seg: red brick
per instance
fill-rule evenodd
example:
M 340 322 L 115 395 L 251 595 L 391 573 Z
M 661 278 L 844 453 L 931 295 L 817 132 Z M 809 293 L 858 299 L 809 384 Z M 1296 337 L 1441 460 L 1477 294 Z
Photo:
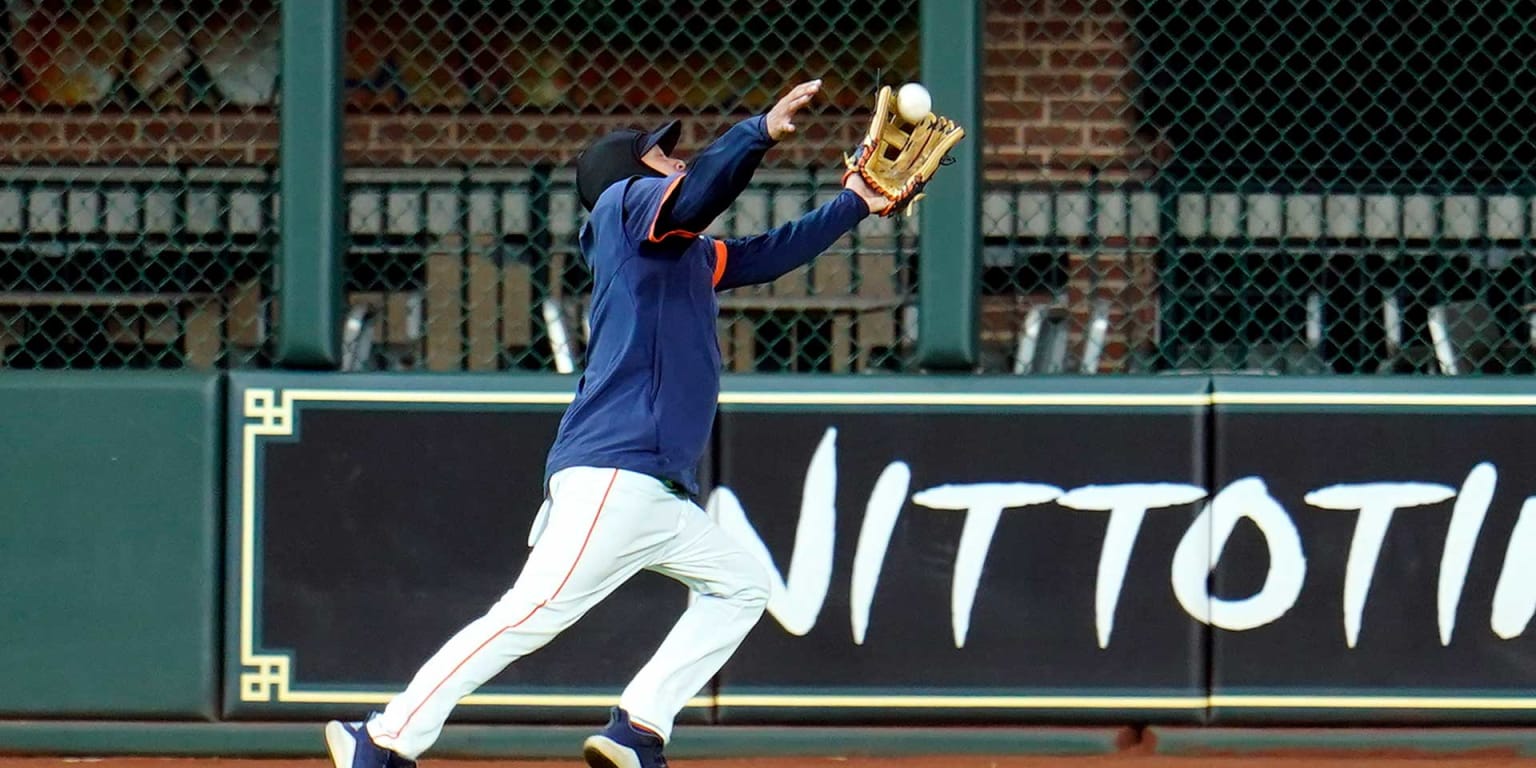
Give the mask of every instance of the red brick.
M 275 164 L 278 160 L 278 146 L 274 144 L 254 144 L 247 147 L 246 156 L 247 162 L 258 165 L 266 165 Z
M 50 146 L 33 156 L 40 159 L 46 163 L 63 165 L 97 163 L 102 155 L 101 147 L 83 143 L 72 143 L 70 144 Z
M 140 125 L 140 135 L 144 141 L 155 144 L 169 142 L 187 142 L 196 140 L 199 136 L 200 131 L 198 127 L 184 119 L 168 117 L 144 120 Z
M 1012 98 L 987 98 L 983 105 L 983 119 L 988 122 L 996 120 L 1007 120 L 1023 122 L 1038 122 L 1045 119 L 1045 107 L 1043 103 L 1038 101 Z
M 221 121 L 222 129 L 222 140 L 232 142 L 243 142 L 275 145 L 279 140 L 279 126 L 276 117 L 252 115 L 233 120 Z
M 1132 87 L 1133 83 L 1132 79 L 1122 74 L 1100 74 L 1089 77 L 1088 86 L 1093 92 L 1106 94 L 1113 93 L 1124 93 Z
M 984 59 L 983 66 L 984 70 L 998 74 L 1009 74 L 1017 70 L 1038 69 L 1044 65 L 1042 52 L 1017 49 L 987 48 L 984 53 Z M 1001 72 L 997 70 L 1007 70 Z
M 1053 165 L 1064 168 L 1079 168 L 1094 167 L 1102 169 L 1120 168 L 1125 166 L 1127 159 L 1124 152 L 1095 149 L 1083 150 L 1072 146 L 1060 152 L 1051 160 Z
M 1076 39 L 1079 35 L 1079 31 L 1071 20 L 1057 18 L 1026 22 L 1023 26 L 1023 36 L 1025 40 L 1038 43 L 1061 42 Z
M 1112 280 L 1127 283 L 1131 278 L 1131 274 L 1125 263 L 1117 259 L 1106 261 L 1102 256 L 1099 261 L 1100 276 L 1104 280 Z
M 463 136 L 466 145 L 475 144 L 494 144 L 506 141 L 505 134 L 507 127 L 513 124 L 509 119 L 493 117 L 480 118 L 466 117 L 461 120 L 460 131 Z
M 1118 43 L 1125 43 L 1131 39 L 1130 24 L 1122 17 L 1111 17 L 1082 21 L 1079 26 L 1080 39 L 1084 41 L 1108 41 Z
M 459 123 L 454 120 L 444 120 L 438 119 L 428 122 L 424 121 L 408 124 L 407 139 L 416 145 L 450 145 L 457 144 L 460 140 Z
M 525 163 L 530 159 L 526 150 L 511 146 L 479 146 L 457 153 L 453 157 L 454 161 L 475 163 L 480 165 L 505 166 Z
M 45 164 L 79 162 L 271 164 L 276 154 L 275 118 L 266 113 L 232 113 L 215 115 L 146 115 L 125 119 L 114 116 L 52 115 L 41 117 L 0 116 L 0 149 L 6 161 Z M 631 115 L 374 115 L 349 115 L 346 125 L 347 161 L 355 165 L 521 164 L 530 162 L 567 163 L 587 140 L 617 125 L 648 121 Z M 1126 131 L 1132 113 L 1122 94 L 1107 94 L 1098 99 L 1050 98 L 1048 106 L 1036 93 L 1027 98 L 993 92 L 983 102 L 986 125 L 970 127 L 973 134 L 987 139 L 986 163 L 989 174 L 1012 179 L 1031 178 L 1040 173 L 1080 172 L 1088 167 L 1150 172 L 1154 162 Z M 863 130 L 861 115 L 842 111 L 803 119 L 801 136 L 774 156 L 777 165 L 834 164 Z M 741 115 L 703 114 L 689 117 L 684 152 L 693 153 Z M 92 136 L 86 147 L 62 147 L 66 124 L 71 135 Z M 1079 83 L 1036 72 L 1056 89 Z
M 983 73 L 983 92 L 984 96 L 1012 98 L 1021 91 L 1021 78 L 1011 74 L 1001 74 Z
M 1022 77 L 1023 92 L 1027 94 L 1048 96 L 1077 94 L 1082 88 L 1084 83 L 1084 77 L 1076 74 L 1030 74 Z
M 536 127 L 534 133 L 535 140 L 547 144 L 559 143 L 567 139 L 570 132 L 567 130 L 568 126 L 550 123 L 543 123 Z M 579 143 L 581 137 L 579 135 L 571 137 Z
M 984 45 L 990 46 L 995 45 L 1004 46 L 1021 44 L 1024 40 L 1025 24 L 1015 20 L 999 20 L 987 19 L 984 25 Z
M 1020 141 L 1020 129 L 1016 124 L 997 122 L 989 122 L 985 124 L 983 140 L 988 147 L 1017 145 Z
M 49 144 L 63 142 L 63 129 L 58 121 L 45 118 L 20 115 L 0 115 L 0 136 L 5 136 L 8 142 L 40 144 Z
M 1119 120 L 1126 116 L 1121 105 L 1101 100 L 1050 99 L 1049 104 L 1049 120 L 1053 122 L 1087 122 Z
M 838 127 L 824 122 L 815 122 L 798 126 L 798 140 L 820 144 L 836 140 L 839 134 Z
M 1124 1 L 1110 0 L 1054 0 L 1053 4 L 1055 13 L 1074 16 L 1087 15 L 1103 16 L 1108 15 L 1113 15 L 1121 12 L 1121 6 Z
M 1128 285 L 1127 281 L 1121 279 L 1101 278 L 1094 287 L 1095 289 L 1092 295 L 1098 298 L 1113 298 L 1122 297 L 1126 292 Z
M 529 124 L 521 121 L 504 123 L 502 134 L 502 140 L 508 142 L 523 142 L 527 140 L 530 134 L 529 129 Z
M 384 154 L 379 147 L 359 144 L 349 144 L 344 146 L 343 155 L 343 163 L 350 167 L 364 167 L 381 164 L 379 158 Z
M 54 150 L 60 149 L 59 145 L 19 144 L 6 144 L 0 143 L 0 162 L 12 163 L 51 164 L 55 162 L 51 154 Z
M 987 0 L 984 11 L 986 18 L 990 19 L 999 15 L 1023 15 L 1036 16 L 1045 13 L 1051 0 Z
M 355 146 L 360 147 L 368 144 L 372 141 L 373 131 L 373 123 L 365 120 L 348 115 L 343 119 L 343 137 L 344 145 L 350 148 Z
M 107 144 L 88 148 L 89 156 L 87 162 L 98 164 L 110 164 L 124 167 L 144 164 L 152 159 L 137 151 L 135 147 L 127 144 Z
M 452 122 L 436 118 L 403 115 L 377 118 L 362 118 L 374 122 L 373 141 L 380 145 L 400 145 L 407 144 L 422 145 L 451 144 L 456 138 Z
M 107 143 L 131 143 L 136 137 L 138 127 L 134 122 L 120 118 L 107 118 L 89 117 L 87 118 L 72 118 L 61 121 L 63 128 L 63 140 L 70 143 L 85 143 L 99 145 Z
M 1130 347 L 1123 339 L 1105 343 L 1100 364 L 1100 370 L 1113 370 L 1119 367 L 1119 363 L 1123 361 L 1129 356 Z
M 1051 125 L 1040 127 L 1032 127 L 1024 131 L 1024 144 L 1030 147 L 1063 147 L 1067 146 L 1076 147 L 1081 145 L 1082 133 L 1080 129 Z
M 1013 170 L 1032 167 L 1038 164 L 1038 159 L 1026 151 L 1024 147 L 1017 145 L 987 147 L 987 162 L 989 167 Z
M 180 152 L 183 162 L 221 167 L 233 167 L 251 164 L 252 159 L 246 147 L 223 143 L 218 144 L 200 144 L 175 148 Z
M 369 126 L 370 143 L 378 146 L 397 144 L 404 140 L 405 128 L 399 121 L 392 117 L 379 117 L 370 115 L 353 117 L 352 121 L 364 124 Z
M 1106 47 L 1083 49 L 1058 49 L 1050 51 L 1046 61 L 1052 69 L 1107 70 L 1124 70 L 1128 65 L 1128 60 L 1124 52 L 1115 47 Z
M 710 141 L 727 127 L 726 121 L 713 117 L 701 117 L 697 119 L 685 121 L 683 134 L 678 146 L 690 150 L 707 145 Z
M 1131 135 L 1126 127 L 1090 128 L 1088 143 L 1092 145 L 1101 146 L 1107 145 L 1116 146 L 1124 146 L 1131 142 Z

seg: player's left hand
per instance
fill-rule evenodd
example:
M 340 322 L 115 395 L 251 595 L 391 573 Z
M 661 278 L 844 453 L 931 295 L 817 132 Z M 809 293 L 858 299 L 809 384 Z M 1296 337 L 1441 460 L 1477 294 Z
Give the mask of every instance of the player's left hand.
M 818 79 L 795 86 L 778 101 L 766 116 L 766 128 L 772 140 L 779 141 L 797 131 L 793 121 L 797 112 L 807 104 L 820 90 L 822 80 Z
M 859 174 L 847 174 L 843 186 L 858 195 L 865 203 L 871 212 L 882 210 L 889 206 L 889 201 L 884 195 L 872 189 Z

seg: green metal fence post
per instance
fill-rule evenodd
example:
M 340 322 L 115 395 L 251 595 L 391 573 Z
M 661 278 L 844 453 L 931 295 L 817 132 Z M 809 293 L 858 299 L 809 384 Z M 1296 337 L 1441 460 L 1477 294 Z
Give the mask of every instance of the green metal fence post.
M 276 363 L 282 367 L 335 368 L 339 361 L 339 326 L 343 310 L 341 284 L 343 200 L 342 187 L 342 94 L 343 0 L 282 0 L 282 23 L 280 183 L 281 207 L 278 264 L 279 308 Z
M 928 196 L 918 205 L 920 230 L 918 363 L 925 369 L 972 369 L 977 361 L 978 294 L 980 254 L 980 193 L 982 181 L 981 61 L 983 15 L 982 0 L 923 0 L 920 11 L 922 76 L 932 94 L 935 111 L 959 122 L 968 135 L 951 153 L 955 162 L 939 172 L 927 190 Z

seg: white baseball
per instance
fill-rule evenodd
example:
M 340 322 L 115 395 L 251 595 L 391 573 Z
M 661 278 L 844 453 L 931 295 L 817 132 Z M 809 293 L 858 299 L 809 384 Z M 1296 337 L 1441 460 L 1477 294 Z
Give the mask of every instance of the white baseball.
M 896 94 L 897 110 L 901 117 L 908 122 L 916 123 L 926 118 L 930 114 L 932 109 L 931 96 L 927 89 L 920 84 L 913 82 L 902 85 Z

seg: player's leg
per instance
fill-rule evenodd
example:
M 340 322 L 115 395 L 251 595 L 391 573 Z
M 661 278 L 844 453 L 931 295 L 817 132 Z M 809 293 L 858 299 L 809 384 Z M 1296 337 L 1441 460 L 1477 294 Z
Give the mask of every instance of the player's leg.
M 558 473 L 552 480 L 548 520 L 514 586 L 484 615 L 453 636 L 419 671 L 404 692 L 393 699 L 383 713 L 367 724 L 374 743 L 411 759 L 432 745 L 455 704 L 517 659 L 542 647 L 643 567 L 654 561 L 656 551 L 665 546 L 676 532 L 675 524 L 649 510 L 661 495 L 652 489 L 653 479 L 614 469 L 575 468 Z
M 655 732 L 664 740 L 669 739 L 676 713 L 717 673 L 760 619 L 769 598 L 769 578 L 760 564 L 707 516 L 696 504 L 678 501 L 683 524 L 677 536 L 659 552 L 656 561 L 647 568 L 681 581 L 693 591 L 693 600 L 658 649 L 623 692 L 620 705 L 635 723 Z

